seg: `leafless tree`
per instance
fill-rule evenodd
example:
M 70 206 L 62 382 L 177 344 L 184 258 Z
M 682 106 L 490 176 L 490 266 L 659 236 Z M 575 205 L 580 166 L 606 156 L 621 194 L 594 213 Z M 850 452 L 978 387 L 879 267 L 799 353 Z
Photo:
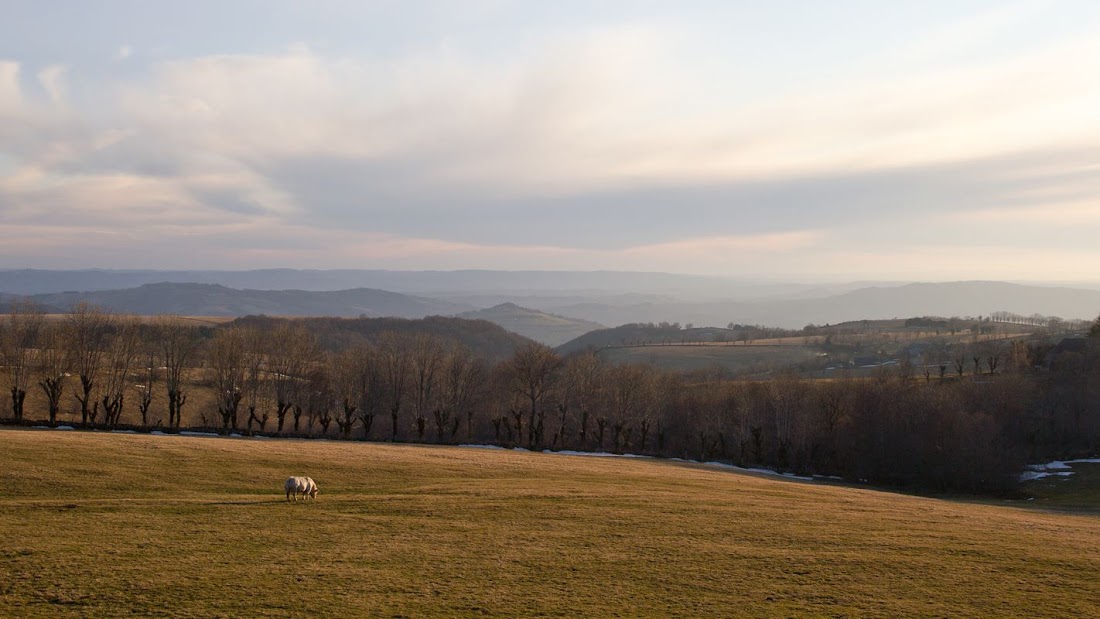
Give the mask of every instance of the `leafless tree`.
M 536 343 L 531 343 L 519 348 L 505 366 L 508 372 L 513 390 L 524 397 L 529 404 L 528 435 L 528 443 L 531 448 L 536 448 L 541 444 L 544 431 L 544 414 L 541 403 L 551 388 L 554 373 L 560 367 L 562 362 L 559 356 L 550 347 Z
M 180 318 L 173 316 L 161 316 L 155 322 L 155 333 L 160 346 L 161 359 L 164 364 L 166 390 L 169 416 L 168 427 L 180 428 L 183 408 L 187 402 L 188 395 L 184 388 L 187 370 L 199 355 L 202 340 L 196 328 L 182 323 Z
M 300 419 L 302 402 L 294 400 L 297 394 L 307 395 L 307 390 L 300 388 L 309 370 L 321 361 L 321 351 L 314 336 L 300 324 L 284 323 L 275 328 L 268 336 L 267 356 L 276 406 L 277 432 L 283 433 L 287 415 L 292 409 L 296 420 Z M 295 431 L 299 430 L 295 421 Z
M 634 429 L 631 424 L 635 420 L 651 417 L 649 409 L 653 401 L 653 376 L 649 367 L 632 364 L 622 364 L 609 369 L 607 376 L 608 419 L 612 434 L 612 453 L 621 453 L 629 443 L 630 435 Z
M 380 360 L 387 393 L 391 419 L 391 441 L 397 441 L 399 428 L 399 416 L 410 386 L 412 377 L 411 342 L 409 338 L 393 332 L 385 332 L 379 335 L 378 343 Z
M 486 386 L 487 371 L 483 362 L 476 358 L 472 352 L 464 346 L 455 344 L 448 353 L 443 371 L 442 382 L 442 405 L 435 410 L 435 422 L 438 441 L 442 443 L 446 426 L 450 423 L 450 433 L 452 440 L 457 433 L 460 423 L 465 422 L 467 440 L 471 439 L 475 406 Z
M 239 406 L 242 400 L 246 374 L 246 348 L 249 335 L 244 328 L 237 326 L 218 330 L 207 351 L 207 357 L 213 380 L 218 413 L 221 419 L 222 429 L 225 433 L 237 428 Z
M 0 334 L 0 358 L 5 366 L 11 398 L 13 418 L 18 421 L 23 420 L 25 397 L 35 371 L 36 356 L 44 323 L 44 318 L 40 310 L 30 300 L 13 301 L 3 330 Z
M 414 419 L 418 442 L 423 440 L 429 412 L 438 409 L 438 387 L 444 364 L 446 355 L 443 341 L 437 336 L 425 333 L 415 335 L 411 352 L 412 374 L 412 390 Z
M 115 318 L 112 322 L 112 335 L 108 340 L 103 361 L 103 387 L 100 401 L 103 407 L 104 421 L 108 427 L 119 424 L 128 386 L 131 384 L 131 373 L 141 352 L 141 328 L 140 319 L 131 316 Z
M 71 358 L 70 363 L 80 382 L 81 391 L 75 394 L 81 409 L 82 424 L 87 424 L 91 415 L 95 414 L 98 406 L 93 397 L 93 392 L 96 388 L 104 355 L 107 347 L 110 324 L 109 316 L 101 307 L 82 302 L 73 306 L 66 316 L 67 337 Z
M 139 373 L 140 383 L 134 386 L 138 393 L 138 405 L 142 426 L 150 426 L 149 413 L 154 397 L 155 390 L 154 386 L 157 380 L 158 372 L 159 354 L 157 349 L 159 342 L 143 339 L 140 345 L 141 349 L 139 357 L 141 367 Z
M 246 430 L 248 434 L 252 433 L 253 423 L 263 433 L 270 418 L 270 411 L 265 400 L 268 393 L 267 384 L 269 376 L 266 366 L 267 354 L 267 334 L 259 328 L 246 329 L 244 340 L 244 365 L 243 402 L 247 411 Z
M 38 348 L 39 352 L 37 369 L 38 383 L 46 398 L 50 426 L 56 425 L 61 400 L 68 373 L 68 352 L 63 324 L 56 322 L 48 322 L 43 325 L 42 337 Z
M 341 434 L 345 439 L 350 437 L 356 420 L 364 424 L 364 437 L 369 435 L 371 425 L 379 407 L 381 391 L 374 362 L 375 356 L 372 347 L 365 343 L 346 349 L 332 358 L 332 372 L 335 395 L 339 409 L 336 422 Z

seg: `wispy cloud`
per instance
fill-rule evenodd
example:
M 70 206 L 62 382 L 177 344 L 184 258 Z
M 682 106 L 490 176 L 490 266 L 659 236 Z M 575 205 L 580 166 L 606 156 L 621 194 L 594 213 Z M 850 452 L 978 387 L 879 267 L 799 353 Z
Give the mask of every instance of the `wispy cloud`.
M 919 255 L 965 255 L 965 240 L 949 247 L 928 242 L 940 224 L 985 222 L 974 243 L 1007 248 L 1025 232 L 1009 221 L 1094 222 L 1095 154 L 1100 147 L 1100 81 L 1083 78 L 1100 74 L 1100 29 L 1007 47 L 1000 38 L 1052 9 L 1045 2 L 1019 2 L 948 24 L 884 52 L 882 61 L 793 82 L 777 92 L 708 71 L 717 62 L 684 54 L 692 23 L 626 20 L 616 25 L 544 32 L 497 55 L 447 41 L 380 54 L 298 42 L 275 51 L 181 54 L 153 62 L 122 44 L 113 59 L 130 61 L 103 79 L 90 79 L 71 61 L 35 66 L 0 60 L 0 221 L 6 229 L 34 230 L 35 238 L 9 247 L 7 257 L 44 255 L 33 247 L 92 247 L 74 231 L 132 228 L 142 233 L 115 247 L 191 246 L 232 265 L 389 263 L 415 267 L 561 265 L 696 271 L 747 268 L 752 256 L 767 256 L 774 272 L 835 269 L 869 274 L 888 262 L 919 267 Z M 908 245 L 866 265 L 847 239 L 904 225 Z M 923 262 L 934 272 L 955 273 L 949 259 Z M 767 61 L 747 56 L 722 59 L 728 65 Z M 95 249 L 107 261 L 110 242 Z

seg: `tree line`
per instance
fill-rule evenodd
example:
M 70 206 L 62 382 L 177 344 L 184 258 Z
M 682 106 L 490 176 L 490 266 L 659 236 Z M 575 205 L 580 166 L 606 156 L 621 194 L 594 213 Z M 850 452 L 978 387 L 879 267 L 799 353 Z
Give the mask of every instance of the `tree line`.
M 55 426 L 63 407 L 78 415 L 84 427 L 218 430 L 223 433 L 323 436 L 349 439 L 484 444 L 531 449 L 602 451 L 712 461 L 939 491 L 997 492 L 1011 489 L 1024 463 L 1100 452 L 1100 339 L 1045 369 L 1038 361 L 1050 349 L 1021 342 L 942 362 L 938 372 L 915 372 L 905 363 L 868 379 L 806 380 L 784 373 L 767 380 L 734 381 L 714 375 L 665 372 L 644 364 L 606 364 L 594 350 L 562 356 L 546 346 L 526 342 L 504 361 L 490 361 L 451 339 L 426 333 L 388 331 L 337 349 L 323 347 L 312 332 L 294 319 L 198 328 L 172 316 L 147 320 L 110 314 L 94 306 L 78 305 L 60 318 L 47 318 L 30 305 L 18 304 L 4 322 L 0 345 L 14 423 L 31 423 L 25 409 L 28 391 L 36 390 L 48 423 Z

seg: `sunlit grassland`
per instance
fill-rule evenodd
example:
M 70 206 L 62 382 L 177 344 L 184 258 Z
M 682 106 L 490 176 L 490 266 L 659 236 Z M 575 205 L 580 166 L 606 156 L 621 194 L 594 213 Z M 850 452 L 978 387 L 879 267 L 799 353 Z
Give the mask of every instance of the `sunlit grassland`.
M 778 480 L 665 461 L 565 456 L 497 450 L 316 441 L 266 440 L 14 430 L 0 431 L 0 535 L 0 614 L 19 616 L 564 616 L 786 617 L 791 616 L 1089 617 L 1100 614 L 1100 518 Z M 322 486 L 317 502 L 286 504 L 280 484 L 291 474 L 310 475 Z

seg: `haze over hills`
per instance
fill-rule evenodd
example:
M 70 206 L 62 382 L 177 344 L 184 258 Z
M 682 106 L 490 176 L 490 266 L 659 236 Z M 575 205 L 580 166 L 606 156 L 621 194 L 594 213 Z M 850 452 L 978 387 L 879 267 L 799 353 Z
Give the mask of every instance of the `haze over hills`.
M 461 318 L 487 320 L 510 331 L 551 346 L 556 346 L 572 340 L 588 332 L 604 328 L 602 324 L 547 313 L 519 306 L 513 303 L 504 303 L 489 308 L 457 314 Z
M 420 318 L 431 315 L 448 315 L 471 309 L 466 305 L 442 300 L 417 297 L 381 290 L 363 288 L 328 292 L 293 290 L 268 291 L 262 290 L 239 290 L 215 284 L 171 283 L 157 283 L 127 289 L 78 293 L 39 294 L 32 297 L 37 303 L 54 308 L 67 308 L 81 300 L 116 311 L 148 315 L 165 313 L 206 316 L 241 316 L 253 314 L 283 315 L 287 316 L 386 317 Z
M 236 289 L 325 291 L 371 288 L 416 295 L 462 300 L 482 296 L 486 302 L 470 304 L 486 307 L 526 296 L 581 297 L 576 303 L 597 298 L 638 295 L 662 295 L 674 300 L 700 300 L 732 297 L 761 298 L 806 294 L 815 296 L 846 291 L 862 284 L 810 284 L 752 281 L 742 279 L 650 272 L 602 271 L 524 271 L 478 270 L 433 271 L 268 269 L 236 271 L 181 271 L 93 269 L 85 270 L 0 270 L 0 292 L 24 295 L 78 291 L 116 290 L 163 282 L 217 284 Z
M 46 307 L 63 309 L 82 299 L 117 311 L 222 316 L 261 314 L 297 316 L 393 316 L 414 318 L 431 315 L 457 315 L 468 312 L 547 343 L 562 342 L 601 325 L 615 326 L 629 323 L 676 322 L 698 326 L 724 326 L 730 322 L 791 328 L 864 319 L 883 319 L 924 315 L 977 316 L 997 311 L 1089 319 L 1100 313 L 1100 290 L 979 281 L 866 286 L 856 283 L 831 286 L 775 285 L 767 295 L 760 286 L 743 293 L 732 280 L 643 273 L 496 272 L 490 271 L 424 272 L 370 271 L 309 271 L 276 270 L 240 272 L 75 271 L 0 271 L 0 305 L 14 294 L 25 294 L 31 289 L 58 285 L 88 288 L 130 278 L 162 277 L 162 283 L 81 293 L 56 291 L 34 295 L 35 300 Z M 267 280 L 267 284 L 310 279 L 316 288 L 349 277 L 373 277 L 390 281 L 405 290 L 431 284 L 453 288 L 438 295 L 412 295 L 387 289 L 358 288 L 329 291 L 301 289 L 238 289 L 221 284 L 163 283 L 163 278 L 177 277 Z M 677 286 L 686 291 L 683 295 L 657 289 Z M 708 296 L 698 287 L 708 281 L 712 288 Z M 602 282 L 607 287 L 593 290 L 583 287 Z M 479 311 L 503 304 L 512 304 L 483 314 Z M 470 289 L 455 290 L 459 282 L 468 282 Z

